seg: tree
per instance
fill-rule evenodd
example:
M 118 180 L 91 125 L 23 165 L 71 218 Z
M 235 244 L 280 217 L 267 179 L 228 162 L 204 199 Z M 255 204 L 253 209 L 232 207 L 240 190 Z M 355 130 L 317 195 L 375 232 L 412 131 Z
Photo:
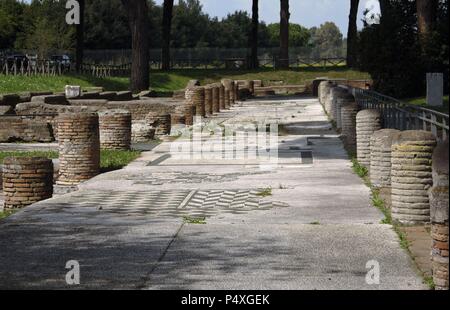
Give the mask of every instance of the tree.
M 84 51 L 84 22 L 85 16 L 84 18 L 85 6 L 85 0 L 78 0 L 80 11 L 80 22 L 76 27 L 76 73 L 80 73 L 83 61 Z
M 255 69 L 259 67 L 258 54 L 258 50 L 259 18 L 259 1 L 257 0 L 253 0 L 252 9 L 252 27 L 250 37 L 250 42 L 251 54 L 249 64 L 250 69 Z
M 311 30 L 314 34 L 312 38 L 312 44 L 317 51 L 315 54 L 315 57 L 324 58 L 328 58 L 341 57 L 342 46 L 343 42 L 343 35 L 338 27 L 332 22 L 326 22 L 316 29 Z
M 280 52 L 279 67 L 285 69 L 289 69 L 289 20 L 290 16 L 289 9 L 289 0 L 280 0 Z
M 290 23 L 289 26 L 289 46 L 294 47 L 303 47 L 307 46 L 309 41 L 311 37 L 310 31 L 306 28 L 298 24 Z M 280 23 L 276 23 L 272 24 L 268 24 L 267 29 L 270 42 L 266 43 L 268 47 L 275 47 L 279 46 L 280 38 L 279 39 L 280 31 Z
M 132 44 L 132 61 L 130 85 L 130 89 L 134 92 L 138 92 L 149 88 L 149 37 L 148 33 L 149 27 L 148 7 L 146 0 L 121 0 L 128 14 L 129 24 L 131 30 Z
M 164 0 L 163 9 L 163 31 L 162 54 L 162 70 L 170 70 L 170 51 L 171 33 L 172 21 L 174 1 L 172 0 Z
M 349 18 L 349 22 L 347 40 L 347 65 L 351 68 L 355 66 L 357 58 L 357 35 L 358 37 L 357 28 L 357 19 L 359 4 L 359 0 L 350 0 L 351 4 Z
M 417 13 L 419 34 L 425 38 L 435 29 L 437 14 L 438 0 L 416 0 Z

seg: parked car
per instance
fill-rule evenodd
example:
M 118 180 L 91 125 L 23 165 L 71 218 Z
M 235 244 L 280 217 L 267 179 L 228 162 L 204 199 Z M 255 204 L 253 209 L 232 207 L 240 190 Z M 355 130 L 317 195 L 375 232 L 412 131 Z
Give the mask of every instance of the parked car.
M 50 61 L 51 64 L 61 64 L 63 68 L 64 69 L 69 70 L 71 66 L 71 60 L 69 56 L 65 54 L 61 55 L 55 55 L 51 56 Z
M 17 53 L 18 54 L 11 54 L 6 57 L 7 65 L 11 68 L 15 63 L 19 68 L 23 62 L 24 68 L 27 68 L 29 63 L 28 59 L 26 55 Z

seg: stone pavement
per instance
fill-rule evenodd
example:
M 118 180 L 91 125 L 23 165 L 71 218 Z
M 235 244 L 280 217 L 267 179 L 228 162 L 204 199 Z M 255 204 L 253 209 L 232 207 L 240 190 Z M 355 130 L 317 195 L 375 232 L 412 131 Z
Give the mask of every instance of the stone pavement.
M 309 98 L 251 100 L 218 115 L 213 121 L 223 125 L 258 121 L 270 117 L 270 121 L 280 123 L 278 165 L 272 170 L 262 169 L 255 158 L 234 159 L 212 158 L 178 158 L 169 152 L 172 144 L 168 141 L 160 144 L 124 169 L 99 176 L 81 185 L 79 191 L 38 203 L 0 222 L 0 288 L 70 288 L 65 282 L 66 261 L 78 260 L 81 267 L 81 285 L 72 288 L 137 289 L 427 289 L 418 275 L 407 253 L 400 247 L 398 239 L 391 226 L 379 224 L 383 215 L 370 204 L 370 191 L 352 171 L 350 162 L 337 135 L 333 130 L 316 99 Z M 372 285 L 366 284 L 367 262 L 376 260 L 380 267 L 380 284 Z M 203 134 L 199 140 L 214 142 L 217 136 Z M 189 143 L 180 138 L 181 147 Z

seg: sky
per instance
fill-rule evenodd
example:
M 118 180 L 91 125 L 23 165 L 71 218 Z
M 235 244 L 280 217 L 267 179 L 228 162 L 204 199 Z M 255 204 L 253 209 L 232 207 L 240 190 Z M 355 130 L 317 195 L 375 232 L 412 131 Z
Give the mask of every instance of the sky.
M 300 24 L 308 28 L 315 26 L 319 26 L 325 22 L 330 21 L 334 22 L 345 36 L 347 35 L 348 21 L 348 17 L 350 10 L 350 0 L 290 0 L 291 22 Z M 239 10 L 244 10 L 251 13 L 252 0 L 200 0 L 203 6 L 203 10 L 211 16 L 224 17 L 229 13 Z M 279 12 L 280 0 L 259 0 L 260 19 L 268 23 L 279 22 Z M 379 7 L 378 0 L 360 0 L 358 20 L 359 24 L 359 28 L 362 28 L 363 13 L 366 7 L 373 7 L 375 12 L 379 12 Z M 156 3 L 161 4 L 164 0 L 156 0 Z

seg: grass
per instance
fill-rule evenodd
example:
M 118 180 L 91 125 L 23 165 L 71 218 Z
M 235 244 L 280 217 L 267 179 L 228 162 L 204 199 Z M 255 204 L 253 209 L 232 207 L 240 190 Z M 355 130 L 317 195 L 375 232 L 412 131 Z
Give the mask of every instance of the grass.
M 426 97 L 422 97 L 416 98 L 406 99 L 405 101 L 411 104 L 416 105 L 434 110 L 445 113 L 449 114 L 449 97 L 448 95 L 443 97 L 443 107 L 438 107 L 428 106 L 426 103 Z
M 270 188 L 261 189 L 256 195 L 260 197 L 265 197 L 272 196 L 272 188 L 268 187 Z
M 204 217 L 200 218 L 196 218 L 185 216 L 183 219 L 184 223 L 191 224 L 201 225 L 205 225 L 206 223 L 206 218 Z
M 200 80 L 202 84 L 217 82 L 223 78 L 240 79 L 250 79 L 261 80 L 266 83 L 273 81 L 284 81 L 285 84 L 303 84 L 316 78 L 326 76 L 330 78 L 357 79 L 370 79 L 369 74 L 362 72 L 351 70 L 345 67 L 337 67 L 335 68 L 303 68 L 287 70 L 275 70 L 269 68 L 249 71 L 241 70 L 211 69 L 212 70 L 198 69 L 173 70 L 169 72 L 155 70 L 151 71 L 150 76 L 150 85 L 153 90 L 160 92 L 168 92 L 183 89 L 189 80 L 194 79 Z M 60 92 L 64 90 L 65 85 L 79 85 L 83 87 L 103 87 L 107 90 L 116 91 L 128 89 L 129 83 L 129 77 L 97 78 L 87 75 L 71 75 L 43 77 L 39 76 L 10 76 L 0 75 L 0 94 L 24 92 L 29 91 L 49 91 Z
M 4 211 L 0 211 L 0 220 L 1 220 L 8 217 L 9 216 L 13 215 L 14 213 L 18 211 L 19 210 L 8 210 Z
M 115 170 L 120 169 L 127 165 L 139 157 L 141 152 L 137 151 L 126 151 L 106 150 L 102 150 L 100 156 L 101 154 L 100 163 L 100 167 L 102 172 L 106 172 Z M 32 151 L 30 152 L 0 152 L 0 163 L 2 163 L 5 157 L 44 157 L 52 159 L 56 159 L 60 156 L 57 151 Z
M 120 169 L 124 167 L 136 159 L 140 156 L 141 152 L 137 151 L 127 151 L 105 150 L 101 150 L 100 166 L 102 172 L 106 172 Z
M 55 159 L 59 156 L 57 151 L 30 151 L 26 152 L 22 151 L 17 151 L 11 152 L 7 151 L 9 152 L 0 152 L 0 163 L 3 163 L 3 160 L 7 157 L 42 157 L 46 158 Z

